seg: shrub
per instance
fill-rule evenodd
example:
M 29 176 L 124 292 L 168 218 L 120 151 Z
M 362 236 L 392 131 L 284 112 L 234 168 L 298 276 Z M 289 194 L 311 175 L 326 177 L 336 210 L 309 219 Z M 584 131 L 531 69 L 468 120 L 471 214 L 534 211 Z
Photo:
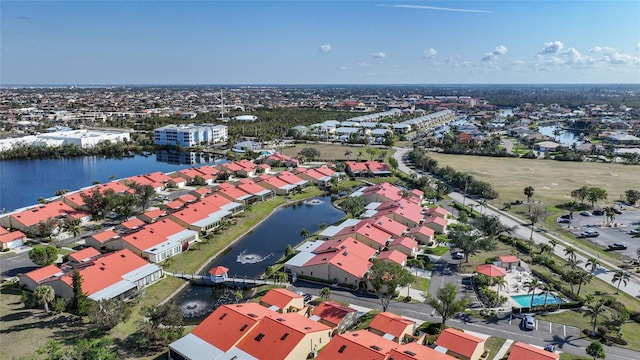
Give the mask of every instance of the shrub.
M 630 318 L 634 321 L 638 323 L 640 323 L 640 312 L 636 311 L 635 311 L 630 314 Z

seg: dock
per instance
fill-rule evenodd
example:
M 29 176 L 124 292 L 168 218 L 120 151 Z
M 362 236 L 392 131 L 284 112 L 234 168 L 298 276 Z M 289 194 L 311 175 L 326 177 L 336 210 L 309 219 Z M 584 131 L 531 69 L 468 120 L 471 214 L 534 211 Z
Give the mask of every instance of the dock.
M 284 284 L 281 282 L 276 282 L 272 280 L 256 278 L 233 276 L 215 276 L 179 273 L 175 273 L 164 271 L 167 275 L 183 279 L 188 281 L 195 285 L 206 286 L 226 286 L 232 288 L 250 288 L 263 285 L 273 285 Z

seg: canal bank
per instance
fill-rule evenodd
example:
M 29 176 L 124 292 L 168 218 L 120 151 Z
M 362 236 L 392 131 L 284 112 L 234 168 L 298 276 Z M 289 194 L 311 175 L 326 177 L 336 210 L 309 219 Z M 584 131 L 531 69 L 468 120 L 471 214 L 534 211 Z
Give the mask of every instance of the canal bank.
M 239 223 L 227 230 L 227 232 L 214 241 L 220 241 L 219 245 L 217 249 L 213 249 L 213 253 L 207 255 L 205 259 L 198 253 L 202 250 L 194 250 L 181 254 L 180 258 L 176 258 L 176 263 L 165 267 L 169 271 L 179 273 L 200 274 L 213 265 L 216 260 L 222 256 L 229 253 L 230 249 L 255 231 L 256 229 L 273 216 L 275 212 L 287 206 L 291 206 L 297 203 L 301 204 L 304 200 L 316 197 L 321 196 L 321 190 L 315 188 L 307 188 L 303 194 L 294 195 L 292 199 L 286 199 L 278 197 L 261 204 L 254 204 L 252 210 L 245 217 L 239 218 Z M 161 303 L 165 303 L 175 298 L 175 296 L 184 291 L 189 286 L 189 282 L 184 282 L 180 287 L 171 292 Z M 256 221 L 248 224 L 241 224 L 242 221 L 250 221 L 252 220 Z M 182 257 L 189 257 L 186 262 L 180 261 Z M 273 255 L 274 260 L 281 257 Z M 264 271 L 264 266 L 262 266 L 260 274 Z M 209 243 L 202 246 L 211 246 Z M 299 227 L 294 230 L 299 231 Z M 285 246 L 281 246 L 283 251 Z

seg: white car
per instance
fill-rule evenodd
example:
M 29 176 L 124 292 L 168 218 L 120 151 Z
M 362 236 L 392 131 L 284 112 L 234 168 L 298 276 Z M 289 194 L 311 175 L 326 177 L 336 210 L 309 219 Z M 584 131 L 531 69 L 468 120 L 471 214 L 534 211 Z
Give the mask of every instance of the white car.
M 452 256 L 453 259 L 464 259 L 465 255 L 464 252 L 460 251 L 453 253 Z

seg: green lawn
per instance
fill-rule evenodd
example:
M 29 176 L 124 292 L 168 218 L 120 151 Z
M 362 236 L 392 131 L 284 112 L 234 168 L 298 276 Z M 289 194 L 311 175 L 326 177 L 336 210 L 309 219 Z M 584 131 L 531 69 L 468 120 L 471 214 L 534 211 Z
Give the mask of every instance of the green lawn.
M 416 277 L 416 281 L 412 284 L 411 283 L 411 288 L 422 291 L 428 291 L 430 283 L 430 279 L 426 278 L 418 277 Z
M 506 341 L 506 339 L 505 338 L 495 337 L 492 336 L 487 339 L 485 343 L 485 350 L 489 352 L 488 353 L 487 359 L 493 359 L 494 357 L 501 348 Z

